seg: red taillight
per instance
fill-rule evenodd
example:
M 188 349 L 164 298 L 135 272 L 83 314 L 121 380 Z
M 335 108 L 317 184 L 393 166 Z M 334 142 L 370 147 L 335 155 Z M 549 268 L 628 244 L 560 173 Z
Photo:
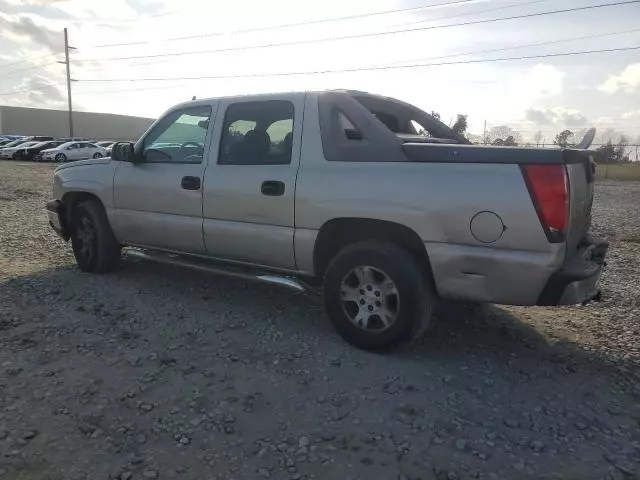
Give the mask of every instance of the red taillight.
M 562 242 L 565 238 L 568 220 L 569 198 L 568 186 L 565 165 L 523 165 L 523 174 L 540 220 L 549 240 L 553 242 Z

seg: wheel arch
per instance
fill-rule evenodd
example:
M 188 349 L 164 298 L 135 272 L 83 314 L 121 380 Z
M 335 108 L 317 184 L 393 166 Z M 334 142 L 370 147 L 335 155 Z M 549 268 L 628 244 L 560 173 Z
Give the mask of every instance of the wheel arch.
M 396 244 L 407 250 L 419 264 L 426 274 L 434 289 L 436 288 L 430 261 L 424 243 L 416 232 L 410 228 L 402 224 L 385 220 L 353 217 L 333 218 L 324 223 L 320 229 L 314 245 L 313 262 L 316 280 L 321 281 L 332 259 L 343 249 L 347 246 L 365 240 L 386 240 Z
M 83 202 L 88 201 L 94 201 L 100 205 L 104 210 L 105 206 L 101 199 L 96 195 L 92 193 L 84 191 L 68 191 L 63 195 L 61 200 L 64 206 L 64 213 L 65 217 L 64 219 L 67 225 L 71 226 L 72 214 L 74 207 Z

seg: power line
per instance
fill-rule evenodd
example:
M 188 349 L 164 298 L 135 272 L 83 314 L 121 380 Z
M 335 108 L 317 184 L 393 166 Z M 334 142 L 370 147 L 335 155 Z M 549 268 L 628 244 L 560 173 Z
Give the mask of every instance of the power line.
M 313 20 L 269 26 L 245 29 L 241 29 L 224 32 L 214 32 L 196 35 L 181 37 L 175 37 L 156 40 L 131 42 L 125 43 L 96 45 L 89 48 L 115 47 L 148 44 L 163 42 L 177 41 L 233 34 L 266 31 L 268 30 L 304 26 L 356 19 L 361 18 L 366 18 L 389 14 L 400 13 L 420 10 L 448 6 L 455 6 L 461 4 L 473 2 L 477 2 L 477 0 L 458 0 L 441 3 L 422 5 L 414 7 L 366 13 L 341 17 L 337 17 Z M 535 0 L 524 4 L 537 3 L 550 0 Z M 501 8 L 513 8 L 513 6 Z
M 602 8 L 616 6 L 635 4 L 640 3 L 640 0 L 628 0 L 618 2 L 542 12 L 505 17 L 470 21 L 450 24 L 419 27 L 409 29 L 385 31 L 351 35 L 339 37 L 329 37 L 318 39 L 303 40 L 254 45 L 233 47 L 221 49 L 198 51 L 191 51 L 175 53 L 167 53 L 148 55 L 142 55 L 123 57 L 112 57 L 93 59 L 83 59 L 87 61 L 124 60 L 178 56 L 193 55 L 208 53 L 248 50 L 295 45 L 299 45 L 323 42 L 391 35 L 402 33 L 407 33 L 454 27 L 491 23 L 510 20 L 539 17 L 543 16 Z
M 58 62 L 54 61 L 53 62 L 49 62 L 44 64 L 38 65 L 36 65 L 29 67 L 21 69 L 8 72 L 4 72 L 2 73 L 2 77 L 4 77 L 12 75 L 16 73 L 20 73 L 26 71 L 42 68 L 52 65 L 57 64 L 57 63 Z M 4 79 L 5 78 L 0 78 L 0 81 Z
M 8 68 L 13 66 L 18 65 L 25 63 L 30 63 L 36 60 L 38 60 L 42 58 L 50 58 L 52 54 L 45 54 L 47 55 L 42 55 L 31 59 L 27 59 L 16 62 L 10 63 L 11 64 L 0 65 L 0 69 Z
M 433 19 L 438 21 L 441 20 L 473 15 L 514 8 L 520 8 L 528 5 L 545 2 L 550 0 L 529 0 L 531 1 L 522 2 L 516 5 L 505 6 L 468 12 L 460 14 L 450 15 Z M 170 59 L 158 59 L 145 62 L 138 62 L 134 64 L 126 65 L 131 67 L 143 66 L 160 63 L 163 63 L 173 61 Z M 395 25 L 393 26 L 407 26 L 425 23 L 423 20 L 419 22 L 414 22 Z M 84 69 L 86 71 L 95 71 L 100 70 L 104 67 L 96 67 L 98 68 Z M 189 37 L 183 37 L 184 40 Z M 420 6 L 415 8 L 421 8 Z M 270 26 L 265 28 L 271 28 Z M 246 30 L 247 32 L 251 30 Z
M 596 39 L 606 37 L 640 32 L 640 29 L 632 29 L 630 30 L 622 31 L 576 37 L 534 43 L 514 46 L 495 48 L 462 53 L 437 56 L 411 60 L 398 61 L 396 62 L 381 64 L 379 65 L 399 65 L 410 62 L 417 62 L 447 58 L 453 58 L 457 57 L 512 50 L 542 46 L 552 45 L 562 43 L 566 43 L 574 41 Z
M 183 14 L 187 14 L 191 15 L 193 12 L 179 11 L 175 11 L 171 12 L 166 12 L 129 19 L 111 20 L 100 20 L 76 18 L 68 18 L 64 20 L 73 23 L 86 23 L 94 25 L 110 25 L 127 24 L 135 22 L 137 23 L 148 20 L 161 17 L 171 16 Z
M 311 75 L 338 73 L 344 73 L 366 71 L 376 71 L 396 69 L 415 68 L 482 63 L 486 63 L 519 60 L 560 57 L 604 53 L 638 50 L 640 46 L 625 47 L 606 49 L 568 52 L 512 57 L 445 62 L 435 63 L 379 66 L 342 69 L 295 72 L 281 72 L 231 75 L 189 77 L 130 78 L 128 79 L 81 79 L 75 80 L 81 82 L 122 82 L 145 81 L 166 81 L 189 80 L 220 79 L 243 78 L 254 78 L 288 76 Z
M 4 96 L 17 94 L 20 93 L 32 92 L 35 89 L 31 88 L 26 88 L 24 89 L 16 90 L 0 93 L 0 96 Z M 57 85 L 55 84 L 49 84 L 45 85 L 40 86 L 42 87 L 57 87 Z
M 372 67 L 381 66 L 400 65 L 405 63 L 444 59 L 445 58 L 451 58 L 503 51 L 514 50 L 533 47 L 552 45 L 556 44 L 582 40 L 586 40 L 626 34 L 640 32 L 640 29 L 633 29 L 629 30 L 613 32 L 554 40 L 550 41 L 542 42 L 490 49 L 471 51 L 460 53 L 411 59 L 401 61 L 387 62 L 380 64 L 371 65 Z M 91 71 L 102 70 L 103 67 L 92 69 L 84 69 L 84 71 Z M 130 65 L 133 66 L 143 66 L 147 63 L 139 65 Z
M 167 85 L 151 87 L 137 88 L 132 88 L 109 90 L 104 90 L 84 91 L 78 92 L 83 95 L 90 94 L 109 94 L 127 92 L 145 91 L 152 90 L 159 90 L 177 88 L 184 86 L 180 84 L 178 85 Z

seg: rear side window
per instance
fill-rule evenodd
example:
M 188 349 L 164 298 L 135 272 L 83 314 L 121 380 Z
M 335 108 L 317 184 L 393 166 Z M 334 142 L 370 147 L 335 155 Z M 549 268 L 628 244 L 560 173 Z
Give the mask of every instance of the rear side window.
M 431 136 L 425 127 L 415 120 L 411 120 L 411 127 L 413 128 L 414 132 L 410 132 L 418 135 L 431 137 L 429 136 Z
M 338 122 L 343 132 L 346 139 L 356 141 L 362 140 L 365 137 L 362 133 L 342 111 L 338 111 Z
M 391 114 L 384 112 L 380 112 L 372 111 L 371 113 L 390 130 L 395 133 L 402 133 L 401 125 L 399 119 L 395 116 Z
M 260 102 L 244 102 L 232 104 L 227 108 L 225 115 L 219 153 L 218 163 L 222 165 L 285 165 L 291 162 L 294 116 L 294 105 L 288 101 L 273 100 Z

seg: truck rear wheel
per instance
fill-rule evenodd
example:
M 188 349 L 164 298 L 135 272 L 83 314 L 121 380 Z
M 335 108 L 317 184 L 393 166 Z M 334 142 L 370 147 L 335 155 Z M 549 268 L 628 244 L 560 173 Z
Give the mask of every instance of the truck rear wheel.
M 80 203 L 74 207 L 72 213 L 71 234 L 72 246 L 75 258 L 80 269 L 86 272 L 97 273 L 107 272 L 116 268 L 120 260 L 121 248 L 112 231 L 104 209 L 97 201 L 90 200 Z
M 324 279 L 324 292 L 325 306 L 333 326 L 344 339 L 359 348 L 367 350 L 382 350 L 391 348 L 406 340 L 430 319 L 435 303 L 435 295 L 418 263 L 408 252 L 392 242 L 374 240 L 359 242 L 347 247 L 335 257 L 329 266 Z

